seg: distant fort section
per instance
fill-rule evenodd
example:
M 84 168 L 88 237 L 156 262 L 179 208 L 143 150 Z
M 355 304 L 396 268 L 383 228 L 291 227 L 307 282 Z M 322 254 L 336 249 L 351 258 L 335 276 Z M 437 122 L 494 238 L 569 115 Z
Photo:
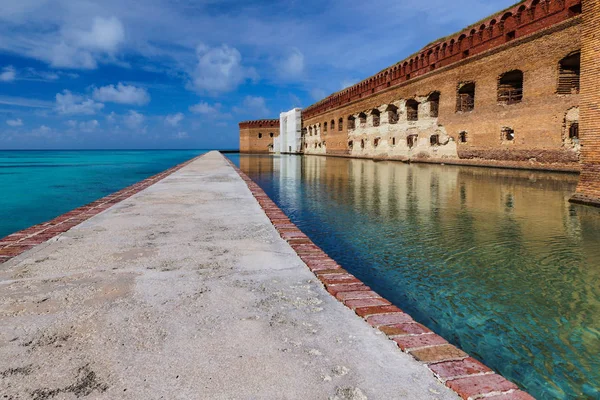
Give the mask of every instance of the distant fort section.
M 260 120 L 239 122 L 240 136 L 240 152 L 249 153 L 267 153 L 274 152 L 274 139 L 279 136 L 279 129 L 280 123 L 279 119 L 264 119 Z
M 600 0 L 529 0 L 518 3 L 455 34 L 431 43 L 409 58 L 395 64 L 353 86 L 333 94 L 302 111 L 301 152 L 305 154 L 319 154 L 351 157 L 465 164 L 526 167 L 577 171 L 582 170 L 582 177 L 575 200 L 588 203 L 600 198 L 600 18 Z M 240 151 L 245 152 L 271 152 L 257 136 L 259 132 L 247 129 L 249 122 L 240 123 Z

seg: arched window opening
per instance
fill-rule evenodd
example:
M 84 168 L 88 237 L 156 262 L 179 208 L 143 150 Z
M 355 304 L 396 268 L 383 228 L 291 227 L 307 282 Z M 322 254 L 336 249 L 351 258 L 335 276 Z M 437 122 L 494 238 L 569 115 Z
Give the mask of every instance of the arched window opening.
M 311 127 L 309 127 L 309 136 L 312 136 L 313 134 L 313 128 Z
M 324 122 L 323 125 L 323 131 L 324 133 L 327 132 L 328 128 L 328 126 L 327 122 Z
M 416 100 L 412 99 L 411 99 L 406 102 L 407 116 L 407 120 L 410 121 L 417 121 L 418 119 L 418 104 L 419 104 Z
M 269 144 L 268 146 L 268 150 L 271 151 L 273 151 L 274 147 L 273 144 Z
M 351 150 L 353 149 L 353 141 L 351 140 L 349 141 L 348 142 L 348 149 Z
M 274 137 L 274 133 L 272 132 L 270 132 L 269 135 L 272 139 Z
M 569 128 L 569 138 L 572 139 L 579 139 L 579 127 L 577 122 L 574 123 L 573 122 Z
M 386 111 L 388 115 L 388 123 L 391 124 L 395 124 L 398 122 L 399 118 L 398 111 L 398 107 L 395 106 L 391 104 L 386 108 Z
M 562 59 L 559 63 L 559 79 L 557 93 L 560 94 L 578 94 L 580 87 L 580 52 L 577 52 Z
M 519 70 L 514 70 L 500 75 L 498 82 L 498 102 L 503 103 L 508 105 L 512 104 L 521 103 L 523 96 L 523 72 Z
M 372 121 L 373 127 L 377 127 L 380 126 L 380 112 L 378 109 L 374 109 L 371 113 L 372 117 Z
M 407 136 L 407 145 L 409 148 L 413 148 L 417 143 L 418 137 L 418 135 L 411 135 Z
M 474 110 L 475 98 L 475 83 L 472 82 L 468 83 L 464 83 L 461 85 L 459 87 L 457 98 L 457 103 L 456 112 L 468 112 Z
M 375 148 L 378 147 L 378 146 L 380 142 L 380 138 L 378 137 L 374 139 L 374 146 Z
M 515 130 L 509 127 L 503 127 L 501 132 L 502 134 L 502 140 L 507 141 L 514 141 L 515 137 Z
M 335 121 L 333 120 L 332 119 L 330 123 L 331 129 L 332 133 L 335 129 Z
M 437 92 L 433 92 L 429 97 L 428 100 L 430 107 L 430 117 L 437 118 L 439 115 L 440 92 L 436 91 Z
M 262 133 L 258 133 L 258 138 L 261 139 L 262 137 Z
M 367 119 L 367 115 L 363 112 L 364 113 L 360 113 L 359 116 L 358 115 L 360 125 L 363 126 L 365 124 L 366 124 Z
M 348 130 L 354 130 L 355 128 L 355 120 L 354 116 L 349 116 L 348 119 Z
M 365 147 L 365 141 L 363 138 L 361 141 L 361 149 L 364 149 Z
M 462 143 L 466 143 L 467 141 L 467 133 L 466 131 L 463 131 L 459 132 L 459 142 Z
M 317 144 L 315 141 L 314 146 L 315 150 L 317 148 Z
M 339 118 L 338 123 L 338 131 L 343 131 L 343 118 Z
M 440 144 L 439 139 L 439 135 L 437 134 L 435 134 L 430 136 L 430 145 L 433 146 L 438 146 Z

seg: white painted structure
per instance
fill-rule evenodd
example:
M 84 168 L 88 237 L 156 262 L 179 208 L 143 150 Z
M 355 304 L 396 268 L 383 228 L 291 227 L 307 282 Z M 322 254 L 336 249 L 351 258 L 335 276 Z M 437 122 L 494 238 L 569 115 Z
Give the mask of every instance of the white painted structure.
M 274 144 L 275 151 L 279 151 L 281 153 L 297 153 L 301 151 L 301 131 L 302 127 L 301 108 L 295 108 L 287 112 L 280 113 L 280 133 L 277 148 Z

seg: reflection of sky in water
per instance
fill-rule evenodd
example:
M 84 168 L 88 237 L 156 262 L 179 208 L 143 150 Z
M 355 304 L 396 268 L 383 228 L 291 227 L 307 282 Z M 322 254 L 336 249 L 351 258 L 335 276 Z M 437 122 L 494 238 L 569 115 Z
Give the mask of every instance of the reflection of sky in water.
M 382 162 L 338 158 L 280 156 L 231 156 L 271 197 L 312 240 L 350 271 L 420 321 L 515 382 L 540 399 L 600 398 L 600 211 L 567 203 L 577 184 L 577 175 L 482 168 Z
M 186 150 L 130 151 L 119 150 L 115 151 L 0 151 L 0 238 L 11 233 L 48 220 L 169 168 L 195 156 L 203 152 Z

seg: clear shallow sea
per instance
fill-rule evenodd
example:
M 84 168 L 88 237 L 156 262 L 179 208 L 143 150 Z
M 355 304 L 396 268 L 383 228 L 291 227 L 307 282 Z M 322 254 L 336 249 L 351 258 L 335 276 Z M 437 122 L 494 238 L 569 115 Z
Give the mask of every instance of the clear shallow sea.
M 0 238 L 14 232 L 45 221 L 102 197 L 169 168 L 205 152 L 204 150 L 129 150 L 107 151 L 0 151 Z
M 231 159 L 259 185 L 313 241 L 348 270 L 416 319 L 527 390 L 538 399 L 600 399 L 600 210 L 571 204 L 567 200 L 575 190 L 577 175 L 467 167 L 414 164 L 320 157 L 230 155 Z

